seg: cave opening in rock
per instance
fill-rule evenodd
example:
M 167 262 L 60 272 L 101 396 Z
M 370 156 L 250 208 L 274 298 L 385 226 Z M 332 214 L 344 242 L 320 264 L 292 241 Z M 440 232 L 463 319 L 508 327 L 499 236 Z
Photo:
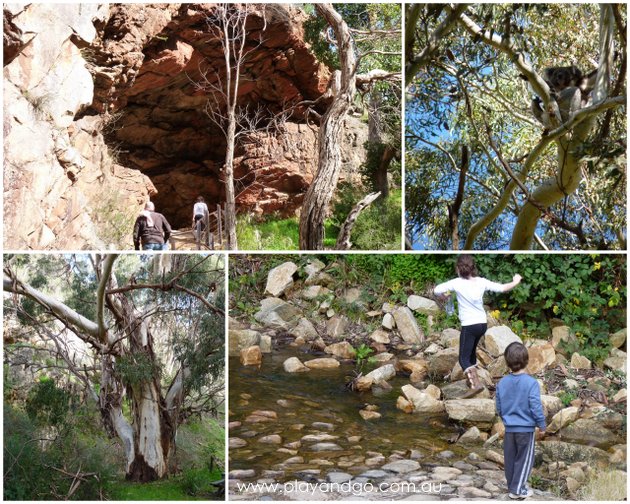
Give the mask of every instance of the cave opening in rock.
M 205 75 L 215 80 L 223 76 L 225 66 L 221 44 L 208 22 L 213 7 L 199 4 L 170 5 L 169 19 L 153 27 L 143 27 L 142 34 L 134 29 L 154 6 L 127 6 L 111 16 L 103 31 L 105 45 L 109 45 L 108 61 L 112 60 L 111 47 L 130 50 L 123 42 L 129 38 L 142 52 L 120 54 L 129 70 L 113 79 L 100 67 L 95 79 L 96 96 L 100 98 L 100 112 L 117 114 L 117 119 L 106 136 L 106 141 L 121 165 L 139 170 L 151 180 L 157 192 L 151 195 L 157 211 L 164 214 L 175 230 L 185 228 L 191 225 L 193 204 L 198 196 L 204 197 L 211 211 L 226 201 L 222 172 L 226 149 L 226 136 L 207 114 L 207 106 L 221 107 L 221 100 L 211 100 L 206 89 L 199 85 Z M 304 108 L 293 108 L 279 128 L 269 128 L 270 120 L 290 105 L 307 100 L 316 100 L 325 92 L 331 72 L 315 58 L 304 40 L 301 26 L 302 12 L 295 8 L 271 5 L 252 12 L 247 25 L 247 42 L 253 49 L 241 70 L 241 84 L 238 91 L 238 107 L 252 111 L 262 109 L 267 116 L 261 123 L 261 128 L 248 134 L 236 147 L 234 173 L 237 190 L 237 211 L 274 212 L 289 214 L 297 209 L 315 171 L 317 126 L 305 124 Z M 326 101 L 322 100 L 316 105 L 321 113 L 325 108 Z

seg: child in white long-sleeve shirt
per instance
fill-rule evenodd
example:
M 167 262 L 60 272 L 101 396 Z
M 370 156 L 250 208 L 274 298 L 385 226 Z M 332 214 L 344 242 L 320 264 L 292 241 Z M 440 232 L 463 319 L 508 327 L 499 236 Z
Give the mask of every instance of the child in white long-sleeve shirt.
M 457 261 L 456 270 L 459 277 L 435 286 L 434 294 L 445 297 L 452 291 L 456 293 L 458 304 L 458 313 L 461 325 L 459 352 L 459 362 L 468 380 L 471 390 L 467 397 L 474 395 L 483 390 L 477 372 L 476 348 L 481 337 L 485 334 L 487 327 L 487 317 L 483 305 L 483 296 L 485 291 L 506 292 L 517 286 L 521 280 L 521 275 L 515 274 L 512 282 L 504 284 L 497 283 L 478 276 L 475 263 L 473 257 L 469 255 L 460 255 Z

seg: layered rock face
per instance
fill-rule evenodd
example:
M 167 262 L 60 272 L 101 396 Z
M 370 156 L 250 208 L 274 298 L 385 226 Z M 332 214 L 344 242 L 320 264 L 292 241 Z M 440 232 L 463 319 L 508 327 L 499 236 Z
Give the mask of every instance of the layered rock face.
M 65 249 L 107 246 L 106 240 L 116 241 L 117 226 L 103 223 L 108 207 L 125 209 L 131 207 L 132 211 L 155 190 L 150 180 L 140 173 L 117 164 L 111 158 L 100 134 L 105 118 L 97 116 L 77 119 L 77 115 L 91 105 L 94 91 L 93 78 L 87 68 L 79 46 L 92 43 L 97 35 L 93 21 L 107 17 L 107 9 L 96 5 L 39 5 L 22 6 L 4 5 L 5 32 L 4 89 L 4 246 L 9 249 L 54 248 Z
M 208 112 L 224 113 L 224 99 L 209 89 L 226 79 L 221 34 L 214 26 L 217 9 L 213 4 L 31 5 L 21 6 L 4 5 L 4 117 L 5 145 L 4 199 L 5 247 L 9 249 L 40 249 L 115 248 L 129 244 L 134 217 L 149 197 L 176 228 L 190 225 L 193 200 L 201 194 L 212 206 L 224 202 L 222 170 L 226 142 L 220 128 L 210 118 Z M 288 214 L 297 210 L 316 169 L 317 118 L 299 102 L 317 102 L 312 109 L 324 113 L 330 70 L 318 61 L 304 41 L 302 12 L 292 7 L 269 4 L 249 7 L 246 48 L 251 51 L 242 67 L 237 105 L 250 120 L 258 110 L 258 130 L 243 137 L 236 150 L 235 169 L 238 209 Z M 366 129 L 359 119 L 348 118 L 345 178 L 356 171 L 363 159 Z

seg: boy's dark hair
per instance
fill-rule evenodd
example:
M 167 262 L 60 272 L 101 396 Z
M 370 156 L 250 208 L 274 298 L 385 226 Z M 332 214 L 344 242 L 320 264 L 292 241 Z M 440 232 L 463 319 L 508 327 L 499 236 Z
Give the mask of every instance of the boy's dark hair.
M 478 274 L 474 260 L 473 255 L 460 255 L 457 260 L 456 269 L 457 267 L 458 276 L 465 279 L 478 276 Z
M 517 342 L 513 342 L 505 349 L 504 356 L 507 365 L 512 372 L 517 372 L 527 367 L 529 360 L 528 349 L 521 343 Z
M 197 200 L 195 201 L 200 202 L 205 202 L 204 198 L 202 196 L 198 196 Z

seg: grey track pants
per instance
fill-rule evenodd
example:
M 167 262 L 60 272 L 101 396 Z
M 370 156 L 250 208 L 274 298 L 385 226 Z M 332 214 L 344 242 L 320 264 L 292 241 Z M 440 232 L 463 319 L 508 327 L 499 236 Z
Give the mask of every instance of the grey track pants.
M 504 451 L 505 473 L 509 492 L 517 495 L 521 494 L 533 468 L 534 456 L 535 436 L 535 432 L 506 432 L 504 438 Z

